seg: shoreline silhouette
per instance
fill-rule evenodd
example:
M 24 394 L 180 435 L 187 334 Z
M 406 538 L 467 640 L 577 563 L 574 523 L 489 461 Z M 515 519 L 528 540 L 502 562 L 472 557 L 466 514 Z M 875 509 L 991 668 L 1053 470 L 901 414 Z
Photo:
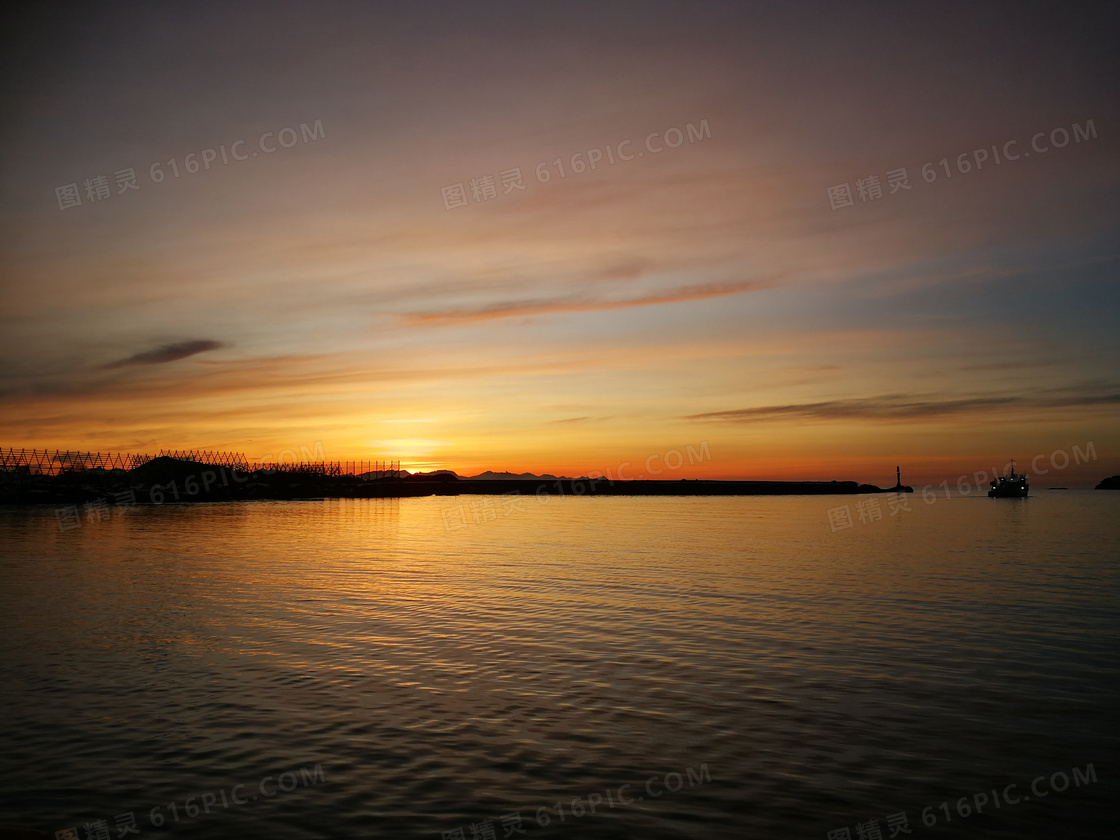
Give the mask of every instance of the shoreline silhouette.
M 13 505 L 103 503 L 115 506 L 334 498 L 396 498 L 425 496 L 492 495 L 516 493 L 526 495 L 709 496 L 744 495 L 844 495 L 914 491 L 899 484 L 890 489 L 851 480 L 805 481 L 679 479 L 613 479 L 605 477 L 568 477 L 516 475 L 486 471 L 479 476 L 462 478 L 447 469 L 425 474 L 328 475 L 310 465 L 305 470 L 296 465 L 283 468 L 245 469 L 161 456 L 132 469 L 102 469 L 64 470 L 55 475 L 37 474 L 21 468 L 0 471 L 0 503 Z

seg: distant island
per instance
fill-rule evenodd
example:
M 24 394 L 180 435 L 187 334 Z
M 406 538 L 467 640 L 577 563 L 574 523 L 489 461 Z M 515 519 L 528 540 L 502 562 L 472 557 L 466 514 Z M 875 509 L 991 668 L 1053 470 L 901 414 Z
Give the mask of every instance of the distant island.
M 1120 490 L 1120 475 L 1104 478 L 1095 488 L 1098 490 Z
M 102 469 L 64 470 L 55 475 L 37 474 L 25 469 L 0 470 L 0 505 L 101 503 L 111 505 L 225 502 L 247 500 L 287 500 L 329 498 L 391 498 L 395 497 L 518 494 L 524 495 L 705 496 L 756 495 L 845 495 L 913 491 L 899 484 L 889 489 L 854 481 L 730 481 L 695 479 L 663 480 L 614 480 L 604 477 L 566 477 L 488 471 L 472 477 L 461 477 L 449 470 L 410 474 L 406 472 L 331 475 L 295 464 L 279 469 L 240 469 L 228 466 L 160 456 L 132 469 Z

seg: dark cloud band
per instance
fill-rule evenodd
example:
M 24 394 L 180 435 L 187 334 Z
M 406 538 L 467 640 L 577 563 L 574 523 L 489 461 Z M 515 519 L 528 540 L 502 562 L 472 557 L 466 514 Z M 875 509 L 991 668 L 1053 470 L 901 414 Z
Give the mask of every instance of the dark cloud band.
M 121 360 L 105 365 L 105 370 L 137 365 L 163 364 L 180 360 L 201 353 L 218 349 L 226 345 L 221 342 L 210 340 L 192 340 L 164 345 L 155 349 L 139 353 Z

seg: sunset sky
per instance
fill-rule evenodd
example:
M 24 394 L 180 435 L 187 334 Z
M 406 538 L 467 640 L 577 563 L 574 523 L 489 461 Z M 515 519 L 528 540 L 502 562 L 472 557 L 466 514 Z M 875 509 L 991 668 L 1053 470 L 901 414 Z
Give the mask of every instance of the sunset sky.
M 712 459 L 658 477 L 854 479 L 890 485 L 897 463 L 909 484 L 954 480 L 960 474 L 1093 445 L 1096 461 L 1049 473 L 1042 485 L 1086 486 L 1120 471 L 1120 30 L 1117 13 L 1032 4 L 486 3 L 40 5 L 3 25 L 0 135 L 0 446 L 140 452 L 199 447 L 263 455 L 320 443 L 328 459 L 400 459 L 405 468 L 586 473 L 705 443 Z M 522 190 L 501 177 L 519 168 Z

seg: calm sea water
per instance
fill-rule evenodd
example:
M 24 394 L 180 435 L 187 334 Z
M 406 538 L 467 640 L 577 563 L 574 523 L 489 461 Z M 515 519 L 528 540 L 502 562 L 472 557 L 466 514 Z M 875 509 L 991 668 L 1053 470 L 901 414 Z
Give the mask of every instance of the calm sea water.
M 96 832 L 101 819 L 114 839 L 132 814 L 140 837 L 235 838 L 484 837 L 693 838 L 823 838 L 840 829 L 881 837 L 1114 837 L 1120 725 L 1120 493 L 1041 491 L 1029 500 L 943 499 L 891 515 L 884 495 L 876 521 L 859 522 L 854 498 L 554 498 L 509 510 L 498 496 L 116 508 L 109 520 L 61 532 L 54 510 L 0 510 L 0 825 Z M 854 526 L 833 533 L 826 510 L 847 503 Z M 888 827 L 904 811 L 910 834 Z

